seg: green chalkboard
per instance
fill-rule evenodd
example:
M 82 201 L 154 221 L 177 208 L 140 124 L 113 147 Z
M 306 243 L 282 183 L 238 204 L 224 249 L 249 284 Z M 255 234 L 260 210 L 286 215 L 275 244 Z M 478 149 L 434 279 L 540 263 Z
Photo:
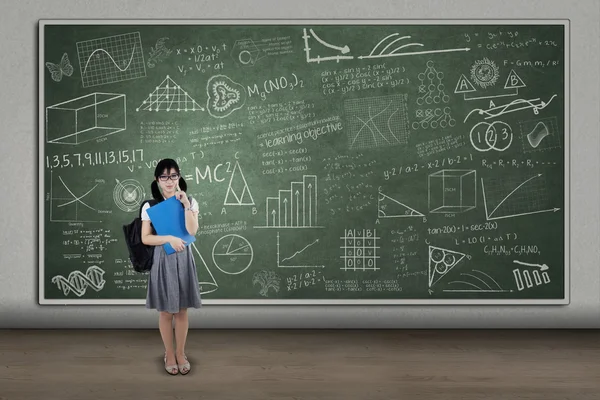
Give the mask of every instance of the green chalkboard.
M 569 70 L 567 21 L 40 21 L 39 64 L 40 304 L 144 304 L 147 276 L 132 271 L 121 228 L 135 217 L 141 201 L 149 198 L 155 164 L 164 157 L 178 160 L 190 194 L 200 203 L 200 227 L 193 247 L 204 304 L 565 304 L 569 302 L 568 228 Z

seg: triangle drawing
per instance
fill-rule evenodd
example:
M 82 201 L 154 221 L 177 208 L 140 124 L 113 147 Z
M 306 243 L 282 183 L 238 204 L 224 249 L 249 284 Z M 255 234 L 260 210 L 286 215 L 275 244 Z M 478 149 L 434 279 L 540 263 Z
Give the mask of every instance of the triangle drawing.
M 231 175 L 224 204 L 225 205 L 253 205 L 255 204 L 240 166 L 238 162 L 236 161 L 234 169 Z
M 199 283 L 201 295 L 212 293 L 218 289 L 218 285 L 213 275 L 207 265 L 195 243 L 192 243 L 191 245 L 194 251 L 200 259 L 201 265 L 197 263 L 197 272 Z M 206 280 L 207 277 L 210 280 Z
M 410 217 L 424 217 L 423 214 L 388 196 L 380 192 L 378 198 L 378 218 L 387 218 Z
M 458 264 L 466 257 L 466 254 L 430 245 L 429 248 L 429 286 L 430 288 L 446 275 Z
M 457 83 L 454 93 L 460 94 L 461 93 L 475 92 L 476 90 L 473 85 L 466 77 L 463 73 L 461 75 Z
M 136 110 L 137 111 L 143 110 L 152 111 L 195 111 L 199 110 L 204 111 L 205 109 L 201 106 L 180 86 L 167 75 L 166 77 L 144 101 Z
M 522 79 L 519 77 L 513 69 L 511 69 L 504 86 L 505 89 L 508 89 L 521 88 L 526 86 Z

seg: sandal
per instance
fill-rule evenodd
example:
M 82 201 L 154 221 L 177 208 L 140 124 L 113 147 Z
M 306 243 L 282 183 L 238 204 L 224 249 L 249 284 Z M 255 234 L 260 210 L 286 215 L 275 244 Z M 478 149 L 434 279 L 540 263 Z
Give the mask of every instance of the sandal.
M 166 365 L 166 351 L 164 357 L 165 370 L 166 370 L 168 374 L 172 375 L 176 375 L 179 373 L 178 366 L 179 365 Z M 175 370 L 175 372 L 172 371 Z
M 190 363 L 189 362 L 187 358 L 188 357 L 184 355 L 184 360 L 185 358 L 186 362 L 185 364 L 178 364 L 179 372 L 183 375 L 185 375 L 189 373 L 191 369 Z M 184 371 L 185 368 L 185 373 Z

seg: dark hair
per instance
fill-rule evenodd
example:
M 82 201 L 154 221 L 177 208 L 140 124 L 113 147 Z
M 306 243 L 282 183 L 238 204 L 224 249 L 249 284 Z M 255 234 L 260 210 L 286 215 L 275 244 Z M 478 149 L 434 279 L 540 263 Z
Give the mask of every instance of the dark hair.
M 153 181 L 151 185 L 151 189 L 153 198 L 159 202 L 163 201 L 164 199 L 160 190 L 157 182 L 158 178 L 165 170 L 170 171 L 172 168 L 176 170 L 178 174 L 182 174 L 176 161 L 170 158 L 166 158 L 159 161 L 155 169 L 154 174 L 155 179 Z M 180 175 L 179 182 L 179 187 L 183 192 L 187 191 L 187 184 L 181 175 Z

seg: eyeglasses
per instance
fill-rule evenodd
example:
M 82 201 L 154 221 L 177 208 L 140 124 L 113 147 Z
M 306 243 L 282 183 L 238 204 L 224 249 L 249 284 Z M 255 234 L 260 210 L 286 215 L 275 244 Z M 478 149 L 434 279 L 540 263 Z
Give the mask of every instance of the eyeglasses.
M 174 181 L 178 180 L 180 175 L 178 174 L 171 174 L 170 176 L 168 175 L 160 175 L 159 178 L 162 181 L 166 181 L 170 179 Z

